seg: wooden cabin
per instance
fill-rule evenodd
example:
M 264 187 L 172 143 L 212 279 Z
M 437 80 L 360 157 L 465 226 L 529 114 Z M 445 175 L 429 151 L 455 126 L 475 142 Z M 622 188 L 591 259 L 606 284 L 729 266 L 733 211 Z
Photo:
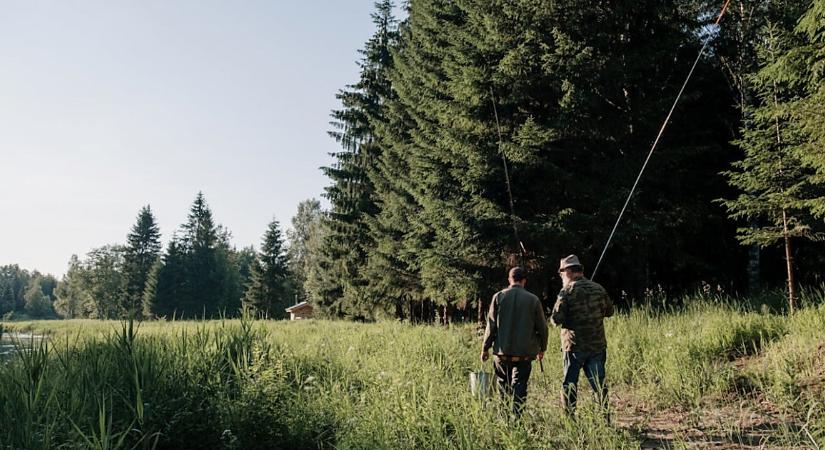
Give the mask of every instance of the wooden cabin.
M 296 320 L 311 319 L 313 316 L 313 306 L 306 302 L 302 302 L 284 310 L 290 314 L 290 320 Z

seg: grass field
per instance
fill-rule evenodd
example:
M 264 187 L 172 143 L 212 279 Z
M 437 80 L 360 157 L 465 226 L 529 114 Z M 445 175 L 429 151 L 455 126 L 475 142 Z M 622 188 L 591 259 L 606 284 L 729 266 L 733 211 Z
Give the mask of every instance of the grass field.
M 69 321 L 6 323 L 3 331 L 46 333 L 47 339 L 29 341 L 27 350 L 0 364 L 0 449 L 147 448 L 169 449 L 346 448 L 678 448 L 689 447 L 742 448 L 821 448 L 825 441 L 825 303 L 818 301 L 788 317 L 705 300 L 690 302 L 677 312 L 636 311 L 608 319 L 608 375 L 614 419 L 612 426 L 604 424 L 591 398 L 583 394 L 576 422 L 564 418 L 558 401 L 561 367 L 557 333 L 553 331 L 543 374 L 534 366 L 525 418 L 511 422 L 501 401 L 481 402 L 468 393 L 468 372 L 478 369 L 479 331 L 470 324 L 449 327 L 417 326 L 391 322 L 368 324 L 328 321 L 282 322 L 262 321 L 146 322 L 132 329 L 127 322 Z

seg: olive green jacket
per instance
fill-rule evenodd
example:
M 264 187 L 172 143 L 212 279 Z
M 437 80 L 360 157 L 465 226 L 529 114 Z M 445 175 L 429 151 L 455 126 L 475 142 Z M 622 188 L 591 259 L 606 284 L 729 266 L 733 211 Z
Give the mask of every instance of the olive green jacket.
M 548 336 L 548 328 L 542 305 L 539 298 L 519 285 L 514 285 L 497 293 L 493 297 L 487 316 L 487 322 L 483 342 L 483 350 L 493 349 L 493 354 L 513 356 L 525 356 L 534 357 L 537 353 L 546 351 Z

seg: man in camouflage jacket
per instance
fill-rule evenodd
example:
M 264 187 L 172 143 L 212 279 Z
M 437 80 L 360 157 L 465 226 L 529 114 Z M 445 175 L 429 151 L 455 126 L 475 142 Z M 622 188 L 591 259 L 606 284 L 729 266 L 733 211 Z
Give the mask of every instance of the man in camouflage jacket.
M 526 279 L 525 271 L 518 266 L 509 271 L 510 286 L 494 295 L 487 316 L 487 322 L 480 359 L 485 362 L 489 356 L 488 352 L 492 347 L 494 356 L 494 367 L 498 388 L 503 397 L 513 402 L 513 411 L 516 417 L 520 417 L 527 394 L 527 386 L 534 359 L 542 360 L 546 349 L 548 337 L 547 323 L 541 301 L 536 296 L 525 289 Z
M 561 349 L 563 353 L 563 365 L 564 375 L 561 398 L 566 411 L 572 416 L 575 411 L 577 395 L 576 391 L 580 370 L 584 369 L 585 374 L 599 402 L 607 415 L 608 393 L 605 383 L 606 341 L 603 319 L 612 316 L 614 312 L 613 304 L 602 286 L 584 277 L 582 265 L 574 254 L 561 260 L 559 271 L 563 281 L 563 287 L 559 293 L 550 318 L 554 325 L 561 327 Z

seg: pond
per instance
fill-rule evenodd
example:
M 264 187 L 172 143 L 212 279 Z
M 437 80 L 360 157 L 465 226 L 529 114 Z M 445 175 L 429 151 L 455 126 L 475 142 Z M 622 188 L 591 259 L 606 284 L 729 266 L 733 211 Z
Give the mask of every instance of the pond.
M 8 359 L 21 350 L 26 350 L 32 347 L 32 344 L 35 344 L 41 340 L 43 336 L 29 333 L 4 332 L 0 337 L 0 361 Z

